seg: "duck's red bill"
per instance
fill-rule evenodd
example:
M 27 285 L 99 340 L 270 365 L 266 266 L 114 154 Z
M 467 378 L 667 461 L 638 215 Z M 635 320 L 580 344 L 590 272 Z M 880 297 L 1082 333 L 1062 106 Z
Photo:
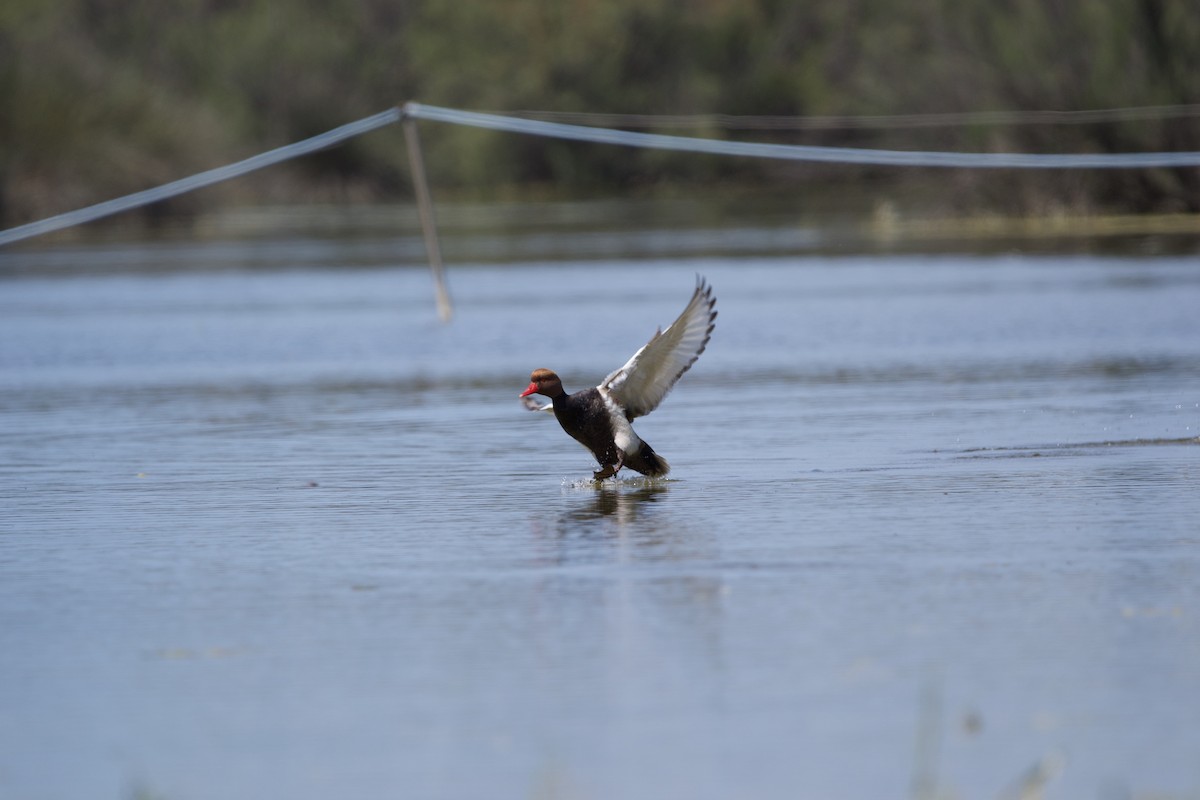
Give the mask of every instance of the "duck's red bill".
M 527 388 L 518 396 L 521 397 L 525 397 L 536 392 L 538 388 L 536 383 L 531 382 Z

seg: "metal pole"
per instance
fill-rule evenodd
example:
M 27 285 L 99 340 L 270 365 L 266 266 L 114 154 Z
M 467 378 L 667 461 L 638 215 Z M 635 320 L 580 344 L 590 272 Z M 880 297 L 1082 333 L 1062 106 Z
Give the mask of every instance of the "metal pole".
M 436 302 L 440 319 L 447 323 L 452 317 L 452 305 L 445 285 L 443 266 L 438 238 L 433 204 L 427 180 L 419 137 L 415 119 L 405 115 L 402 122 L 404 131 L 411 172 L 417 200 L 419 217 L 422 226 L 424 241 L 435 287 Z

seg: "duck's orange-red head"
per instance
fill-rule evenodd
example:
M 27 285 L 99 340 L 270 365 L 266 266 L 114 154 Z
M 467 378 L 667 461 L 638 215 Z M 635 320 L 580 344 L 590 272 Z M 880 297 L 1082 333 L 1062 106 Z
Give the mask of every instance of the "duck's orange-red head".
M 520 398 L 536 393 L 542 394 L 552 398 L 563 392 L 560 379 L 554 372 L 548 369 L 540 368 L 532 372 L 530 385 L 521 393 Z

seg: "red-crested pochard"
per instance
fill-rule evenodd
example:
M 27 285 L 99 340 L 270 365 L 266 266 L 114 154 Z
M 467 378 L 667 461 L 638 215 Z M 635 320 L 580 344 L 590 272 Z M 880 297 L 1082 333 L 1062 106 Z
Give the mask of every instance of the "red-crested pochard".
M 615 475 L 623 466 L 652 477 L 666 475 L 671 466 L 634 432 L 630 421 L 654 410 L 705 349 L 714 328 L 717 314 L 711 289 L 702 277 L 698 277 L 695 290 L 687 306 L 675 321 L 664 330 L 660 330 L 620 368 L 610 374 L 599 386 L 567 394 L 557 373 L 543 368 L 532 371 L 530 384 L 520 395 L 523 399 L 535 393 L 549 397 L 552 402 L 544 405 L 526 399 L 527 406 L 533 410 L 552 411 L 564 430 L 593 453 L 601 467 L 593 476 L 596 481 Z

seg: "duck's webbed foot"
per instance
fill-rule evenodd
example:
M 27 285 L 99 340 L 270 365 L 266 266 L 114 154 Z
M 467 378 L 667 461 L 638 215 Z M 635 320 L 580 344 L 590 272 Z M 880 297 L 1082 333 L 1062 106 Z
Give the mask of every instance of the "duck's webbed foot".
M 623 454 L 618 454 L 616 463 L 608 464 L 603 465 L 601 469 L 593 473 L 593 480 L 600 481 L 613 476 L 623 467 Z

